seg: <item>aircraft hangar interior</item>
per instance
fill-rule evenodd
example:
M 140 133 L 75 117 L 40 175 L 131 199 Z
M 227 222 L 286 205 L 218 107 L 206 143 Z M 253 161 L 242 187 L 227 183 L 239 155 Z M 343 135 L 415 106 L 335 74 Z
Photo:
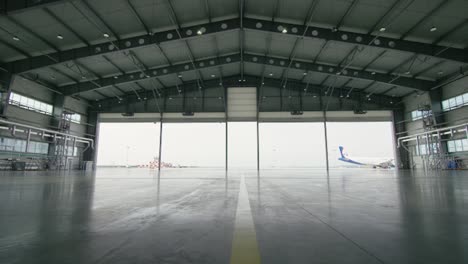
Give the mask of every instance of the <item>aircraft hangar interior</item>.
M 233 263 L 358 263 L 459 264 L 468 262 L 468 0 L 0 0 L 0 263 Z

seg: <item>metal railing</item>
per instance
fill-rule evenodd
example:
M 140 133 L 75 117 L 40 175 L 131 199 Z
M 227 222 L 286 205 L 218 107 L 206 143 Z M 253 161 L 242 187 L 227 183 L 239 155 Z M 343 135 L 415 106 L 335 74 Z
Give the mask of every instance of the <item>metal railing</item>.
M 468 138 L 468 123 L 464 124 L 430 130 L 424 132 L 397 138 L 397 148 L 403 148 L 407 151 L 414 157 L 413 153 L 406 145 L 407 142 L 416 141 L 416 148 L 418 151 L 425 169 L 458 169 L 463 167 L 465 158 L 456 155 L 444 153 L 442 146 L 443 136 L 450 136 L 451 138 L 456 134 L 464 133 L 466 138 Z M 424 146 L 424 154 L 421 150 L 421 146 Z
M 44 163 L 51 165 L 51 161 L 63 160 L 65 162 L 55 162 L 56 169 L 65 169 L 70 167 L 68 163 L 68 159 L 75 157 L 74 155 L 68 155 L 68 151 L 62 151 L 56 152 L 53 156 L 41 154 L 29 153 L 27 152 L 31 141 L 31 136 L 35 135 L 44 139 L 47 138 L 51 138 L 55 146 L 59 142 L 64 146 L 71 147 L 69 143 L 71 143 L 74 149 L 77 143 L 82 143 L 86 145 L 81 152 L 82 154 L 90 148 L 94 150 L 94 140 L 90 138 L 82 137 L 71 134 L 33 126 L 10 121 L 2 119 L 0 119 L 0 129 L 7 130 L 15 137 L 17 133 L 26 134 L 26 144 L 25 148 L 26 152 L 21 152 L 9 151 L 2 153 L 8 156 L 4 163 L 12 162 L 18 160 L 30 161 L 31 163 L 38 164 L 40 159 Z M 80 157 L 82 155 L 76 155 Z

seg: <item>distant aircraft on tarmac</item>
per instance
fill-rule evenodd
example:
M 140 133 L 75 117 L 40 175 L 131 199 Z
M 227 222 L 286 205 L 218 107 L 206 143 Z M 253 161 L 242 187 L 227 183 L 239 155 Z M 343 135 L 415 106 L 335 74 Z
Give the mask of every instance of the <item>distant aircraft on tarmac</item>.
M 360 160 L 361 161 L 352 160 L 354 159 L 349 158 L 348 154 L 344 152 L 344 148 L 343 146 L 339 146 L 340 156 L 338 160 L 351 164 L 363 167 L 374 168 L 384 168 L 386 169 L 395 167 L 393 160 L 394 159 L 387 159 L 383 160 L 382 158 L 356 158 Z

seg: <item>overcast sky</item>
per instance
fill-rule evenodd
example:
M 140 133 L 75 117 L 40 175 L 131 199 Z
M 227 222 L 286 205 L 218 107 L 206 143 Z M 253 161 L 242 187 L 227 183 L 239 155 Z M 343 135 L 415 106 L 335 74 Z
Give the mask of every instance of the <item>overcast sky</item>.
M 260 160 L 262 168 L 283 167 L 325 167 L 325 147 L 323 123 L 260 123 Z M 163 146 L 162 157 L 163 161 L 186 166 L 223 167 L 225 162 L 225 123 L 164 123 L 163 128 Z M 147 164 L 158 156 L 159 138 L 159 123 L 102 123 L 99 130 L 98 165 L 126 165 L 128 155 L 128 164 L 133 165 Z M 339 157 L 338 146 L 343 145 L 351 158 L 368 160 L 368 157 L 384 159 L 393 158 L 392 129 L 391 122 L 377 122 L 367 123 L 363 122 L 349 123 L 327 123 L 330 166 L 338 166 L 344 164 L 336 159 Z M 256 168 L 257 145 L 256 140 L 256 122 L 245 123 L 231 122 L 228 126 L 229 141 L 228 154 L 230 167 Z

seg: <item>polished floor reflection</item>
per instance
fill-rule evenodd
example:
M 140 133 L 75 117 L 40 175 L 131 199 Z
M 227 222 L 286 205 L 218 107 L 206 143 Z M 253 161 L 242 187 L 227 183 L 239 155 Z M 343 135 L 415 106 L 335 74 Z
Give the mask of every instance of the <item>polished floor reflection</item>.
M 158 172 L 143 169 L 99 169 L 96 173 L 88 174 L 81 172 L 0 172 L 0 263 L 239 263 L 251 256 L 249 263 L 468 263 L 468 171 L 422 172 L 357 169 L 331 171 L 329 175 L 324 171 L 288 169 L 253 171 L 235 171 L 191 169 L 175 169 Z

